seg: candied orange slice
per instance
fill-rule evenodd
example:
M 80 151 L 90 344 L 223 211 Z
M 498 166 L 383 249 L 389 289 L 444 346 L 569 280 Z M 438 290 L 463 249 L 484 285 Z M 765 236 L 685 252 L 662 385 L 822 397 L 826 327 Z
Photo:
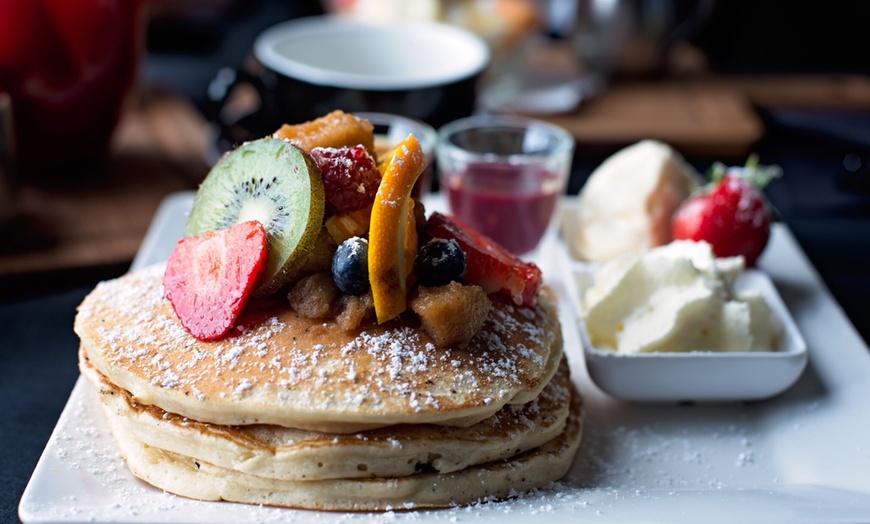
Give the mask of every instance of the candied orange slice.
M 284 124 L 274 133 L 274 137 L 292 141 L 305 151 L 308 152 L 315 147 L 330 147 L 339 148 L 345 146 L 351 147 L 361 143 L 370 153 L 374 153 L 374 140 L 373 125 L 368 121 L 351 114 L 338 110 L 313 120 L 294 125 Z
M 382 177 L 385 173 L 391 159 L 394 157 L 400 146 L 396 146 L 388 149 L 379 153 L 376 160 L 378 169 Z
M 417 179 L 425 167 L 425 158 L 419 143 L 413 135 L 409 135 L 396 149 L 394 154 L 386 165 L 372 209 L 369 236 L 369 253 L 368 257 L 369 275 L 377 320 L 380 324 L 395 317 L 407 309 L 407 291 L 417 249 L 417 233 L 415 224 L 414 205 L 411 192 Z

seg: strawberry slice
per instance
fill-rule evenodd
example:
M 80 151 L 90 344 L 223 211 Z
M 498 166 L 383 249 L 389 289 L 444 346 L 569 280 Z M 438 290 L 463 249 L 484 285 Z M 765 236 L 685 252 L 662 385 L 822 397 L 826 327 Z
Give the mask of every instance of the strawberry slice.
M 184 238 L 176 246 L 169 258 L 163 280 L 165 294 L 184 327 L 199 340 L 208 341 L 220 338 L 232 328 L 258 281 L 265 271 L 267 258 L 267 238 L 264 226 L 259 221 L 248 221 L 216 232 L 208 232 L 201 236 Z
M 542 283 L 542 271 L 532 262 L 524 262 L 505 248 L 455 217 L 445 215 L 435 212 L 429 218 L 426 225 L 426 232 L 430 238 L 455 239 L 465 254 L 467 267 L 463 282 L 481 286 L 486 293 L 504 292 L 508 294 L 516 304 L 531 307 L 535 305 L 538 291 Z

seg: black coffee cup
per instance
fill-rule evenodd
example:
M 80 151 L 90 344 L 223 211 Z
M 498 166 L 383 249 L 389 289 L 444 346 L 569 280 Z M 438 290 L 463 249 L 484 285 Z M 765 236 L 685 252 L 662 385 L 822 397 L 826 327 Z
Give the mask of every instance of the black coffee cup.
M 436 128 L 448 122 L 471 114 L 475 108 L 478 78 L 489 63 L 490 53 L 486 43 L 477 35 L 451 25 L 429 22 L 408 22 L 385 24 L 372 24 L 330 16 L 316 16 L 287 21 L 266 30 L 255 41 L 253 54 L 262 69 L 259 73 L 223 71 L 224 85 L 210 90 L 210 98 L 215 102 L 214 115 L 220 114 L 225 95 L 241 81 L 255 86 L 260 98 L 260 109 L 235 122 L 220 121 L 225 148 L 238 142 L 270 134 L 283 124 L 305 122 L 338 109 L 348 112 L 377 112 L 399 115 L 425 122 Z

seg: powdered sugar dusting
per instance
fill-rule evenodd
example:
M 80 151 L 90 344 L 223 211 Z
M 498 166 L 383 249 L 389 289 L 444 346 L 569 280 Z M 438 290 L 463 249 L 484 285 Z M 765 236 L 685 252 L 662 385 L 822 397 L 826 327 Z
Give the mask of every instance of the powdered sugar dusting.
M 107 372 L 114 381 L 141 397 L 150 392 L 134 390 L 141 378 L 191 408 L 182 414 L 197 417 L 196 404 L 204 402 L 238 405 L 242 417 L 258 406 L 285 405 L 289 411 L 278 416 L 292 417 L 294 408 L 307 412 L 335 411 L 417 415 L 429 412 L 437 416 L 458 406 L 499 406 L 537 383 L 547 367 L 558 324 L 542 309 L 531 310 L 504 303 L 494 308 L 484 327 L 465 349 L 437 348 L 420 329 L 410 324 L 369 325 L 358 334 L 344 332 L 328 322 L 300 320 L 290 308 L 239 320 L 235 334 L 210 344 L 197 341 L 182 327 L 164 296 L 161 284 L 163 268 L 160 264 L 100 285 L 81 307 L 77 324 L 93 329 L 100 337 L 88 349 L 98 369 L 127 370 L 139 377 L 126 381 Z

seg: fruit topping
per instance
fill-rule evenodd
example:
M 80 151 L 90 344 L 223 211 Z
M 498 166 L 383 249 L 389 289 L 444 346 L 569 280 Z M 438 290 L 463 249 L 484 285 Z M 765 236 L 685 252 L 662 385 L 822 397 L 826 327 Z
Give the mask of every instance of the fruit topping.
M 336 148 L 361 144 L 370 152 L 374 152 L 374 127 L 369 121 L 338 110 L 314 120 L 294 125 L 285 124 L 274 133 L 274 137 L 291 141 L 307 152 L 316 147 L 332 147 Z
M 524 262 L 499 244 L 454 217 L 448 216 L 435 212 L 430 217 L 427 222 L 426 232 L 430 238 L 454 239 L 465 254 L 467 268 L 464 279 L 465 284 L 475 284 L 481 286 L 486 293 L 503 292 L 507 293 L 517 305 L 535 306 L 538 291 L 542 283 L 542 272 L 534 263 Z
M 334 254 L 337 248 L 337 243 L 334 242 L 326 227 L 322 227 L 313 247 L 309 253 L 304 263 L 297 272 L 297 278 L 301 278 L 315 273 L 324 272 L 328 273 L 330 270 Z
M 465 346 L 481 328 L 489 313 L 491 302 L 484 290 L 478 286 L 461 285 L 455 281 L 446 285 L 435 287 L 419 286 L 410 303 L 410 307 L 418 316 L 423 327 L 438 347 Z
M 374 318 L 374 304 L 371 292 L 357 296 L 351 295 L 343 295 L 339 297 L 338 301 L 336 322 L 340 328 L 346 331 L 356 329 L 361 325 L 364 320 Z
M 370 206 L 374 200 L 380 181 L 381 175 L 376 166 L 374 159 L 361 144 L 351 147 L 331 148 L 317 147 L 310 150 L 310 155 L 320 170 L 322 175 L 326 199 L 326 213 L 330 215 L 338 213 L 346 213 L 359 210 Z
M 316 319 L 330 317 L 332 301 L 339 295 L 339 290 L 328 273 L 316 273 L 299 280 L 294 284 L 287 296 L 289 304 L 297 313 L 306 318 Z
M 409 281 L 413 276 L 413 266 L 417 251 L 417 234 L 414 204 L 411 194 L 414 184 L 425 167 L 425 158 L 419 143 L 413 135 L 409 135 L 396 149 L 395 153 L 386 166 L 372 209 L 369 236 L 369 275 L 377 321 L 383 323 L 395 317 L 407 309 L 407 292 Z
M 267 266 L 267 233 L 263 225 L 256 221 L 246 221 L 229 228 L 181 239 L 169 257 L 163 281 L 165 294 L 182 324 L 198 340 L 209 341 L 222 337 L 232 328 Z
M 711 183 L 700 192 L 687 199 L 677 210 L 672 219 L 672 237 L 676 240 L 708 241 L 717 257 L 743 256 L 747 266 L 754 266 L 769 240 L 771 214 L 769 204 L 762 190 L 772 179 L 780 175 L 778 166 L 763 166 L 758 164 L 757 157 L 751 156 L 743 168 L 736 167 L 728 168 L 719 162 L 710 169 Z
M 258 220 L 266 229 L 269 247 L 269 257 L 265 275 L 255 292 L 259 295 L 272 293 L 294 278 L 312 250 L 321 230 L 324 214 L 324 191 L 320 173 L 308 155 L 287 141 L 265 138 L 247 143 L 228 153 L 217 162 L 198 190 L 186 227 L 186 236 L 197 236 L 209 231 L 224 229 L 249 220 Z
M 445 285 L 452 281 L 462 282 L 466 269 L 466 263 L 465 256 L 455 239 L 449 239 L 433 238 L 419 249 L 415 264 L 415 270 L 418 284 L 425 286 L 440 286 Z
M 371 205 L 365 208 L 345 214 L 337 214 L 326 217 L 325 226 L 333 240 L 337 245 L 351 237 L 358 236 L 364 237 L 368 235 L 371 217 Z
M 332 277 L 339 290 L 348 295 L 360 295 L 368 291 L 370 286 L 368 262 L 369 244 L 365 238 L 353 237 L 340 244 L 332 260 Z

